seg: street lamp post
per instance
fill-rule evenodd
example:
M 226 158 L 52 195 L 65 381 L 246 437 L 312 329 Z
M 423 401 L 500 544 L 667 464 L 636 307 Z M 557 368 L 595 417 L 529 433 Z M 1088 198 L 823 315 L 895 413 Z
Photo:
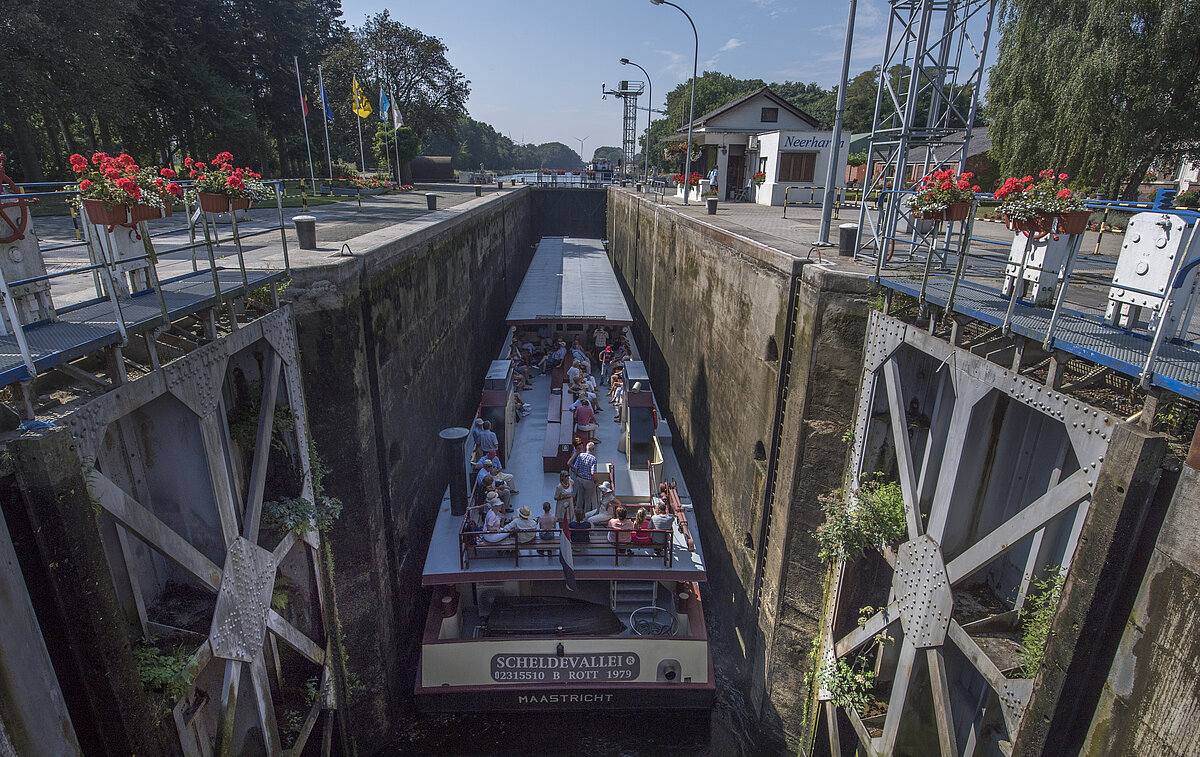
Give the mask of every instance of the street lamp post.
M 680 11 L 687 19 L 693 30 L 695 45 L 692 82 L 691 83 L 691 99 L 689 113 L 688 134 L 687 138 L 684 181 L 685 190 L 684 195 L 684 205 L 689 205 L 691 166 L 692 138 L 694 114 L 695 91 L 698 63 L 698 34 L 694 23 L 690 16 L 683 8 L 668 0 L 650 0 L 653 5 L 670 5 Z
M 641 70 L 646 77 L 648 85 L 648 99 L 650 106 L 648 110 L 646 135 L 644 147 L 644 159 L 645 181 L 649 181 L 648 159 L 649 143 L 649 135 L 651 123 L 653 103 L 652 90 L 652 81 L 647 71 L 640 65 L 625 58 L 621 58 L 619 62 L 623 65 L 633 65 Z

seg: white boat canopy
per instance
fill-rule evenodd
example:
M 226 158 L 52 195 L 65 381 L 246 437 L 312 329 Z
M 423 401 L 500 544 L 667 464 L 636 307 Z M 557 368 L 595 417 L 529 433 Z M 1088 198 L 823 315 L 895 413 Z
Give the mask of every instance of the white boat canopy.
M 544 237 L 540 242 L 507 317 L 509 326 L 549 323 L 568 323 L 632 325 L 632 316 L 600 240 L 557 237 Z

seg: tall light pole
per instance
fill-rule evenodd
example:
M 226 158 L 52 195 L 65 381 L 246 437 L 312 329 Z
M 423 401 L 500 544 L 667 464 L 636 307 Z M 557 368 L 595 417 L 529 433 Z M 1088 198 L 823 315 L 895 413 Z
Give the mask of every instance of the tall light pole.
M 830 155 L 818 234 L 818 245 L 828 246 L 834 197 L 834 188 L 836 184 L 836 172 L 840 164 L 840 146 L 844 117 L 846 92 L 848 85 L 848 76 L 852 47 L 856 8 L 856 0 L 850 0 L 840 80 L 836 102 L 834 123 L 830 151 Z
M 691 166 L 692 136 L 694 120 L 694 107 L 698 60 L 698 35 L 694 22 L 684 9 L 668 0 L 650 0 L 653 5 L 668 5 L 676 8 L 686 17 L 693 30 L 695 42 L 693 73 L 691 85 L 691 100 L 689 112 L 688 132 L 686 148 L 684 182 L 685 182 L 684 205 L 689 205 Z
M 649 137 L 651 121 L 651 114 L 653 106 L 652 87 L 652 81 L 647 71 L 640 65 L 631 61 L 626 58 L 621 58 L 619 62 L 623 65 L 633 65 L 641 70 L 646 77 L 648 85 L 648 99 L 650 107 L 648 109 L 646 136 L 644 147 L 644 157 L 645 179 L 648 183 L 649 178 L 648 163 Z

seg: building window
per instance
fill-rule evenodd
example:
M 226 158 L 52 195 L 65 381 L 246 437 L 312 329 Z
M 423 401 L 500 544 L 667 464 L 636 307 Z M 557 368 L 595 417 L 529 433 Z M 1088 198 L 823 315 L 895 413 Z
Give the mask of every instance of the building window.
M 816 153 L 810 152 L 782 152 L 780 156 L 778 182 L 814 182 Z
M 766 123 L 774 123 L 778 121 L 778 108 L 774 107 L 765 107 L 761 109 L 761 122 Z

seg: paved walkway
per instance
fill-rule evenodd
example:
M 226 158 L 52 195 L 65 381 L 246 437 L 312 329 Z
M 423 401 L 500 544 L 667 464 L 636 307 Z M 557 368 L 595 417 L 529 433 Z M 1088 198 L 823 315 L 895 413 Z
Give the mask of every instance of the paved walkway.
M 429 216 L 431 221 L 436 217 L 427 208 L 425 190 L 364 197 L 361 210 L 355 200 L 310 208 L 307 214 L 317 217 L 317 251 L 300 251 L 292 219 L 307 212 L 299 208 L 283 208 L 290 262 L 293 267 L 323 264 L 330 255 L 339 253 L 343 244 L 369 233 Z M 148 222 L 159 259 L 158 274 L 161 279 L 208 267 L 207 251 L 203 245 L 191 250 L 184 249 L 191 241 L 183 213 L 177 212 L 173 216 Z M 276 206 L 269 205 L 248 211 L 248 220 L 241 214 L 238 219 L 246 267 L 271 270 L 283 268 L 283 249 L 278 226 L 279 212 Z M 35 220 L 35 230 L 42 246 L 48 272 L 61 272 L 88 264 L 87 246 L 77 242 L 70 217 L 42 217 Z M 85 273 L 54 279 L 52 295 L 58 307 L 96 297 L 92 276 Z M 484 188 L 483 199 L 476 198 L 472 185 L 442 184 L 429 189 L 439 195 L 438 213 L 469 203 L 483 202 L 500 192 L 494 185 Z M 218 216 L 221 243 L 214 248 L 218 266 L 238 268 L 238 261 L 228 216 Z M 197 229 L 197 241 L 203 242 L 203 232 Z

